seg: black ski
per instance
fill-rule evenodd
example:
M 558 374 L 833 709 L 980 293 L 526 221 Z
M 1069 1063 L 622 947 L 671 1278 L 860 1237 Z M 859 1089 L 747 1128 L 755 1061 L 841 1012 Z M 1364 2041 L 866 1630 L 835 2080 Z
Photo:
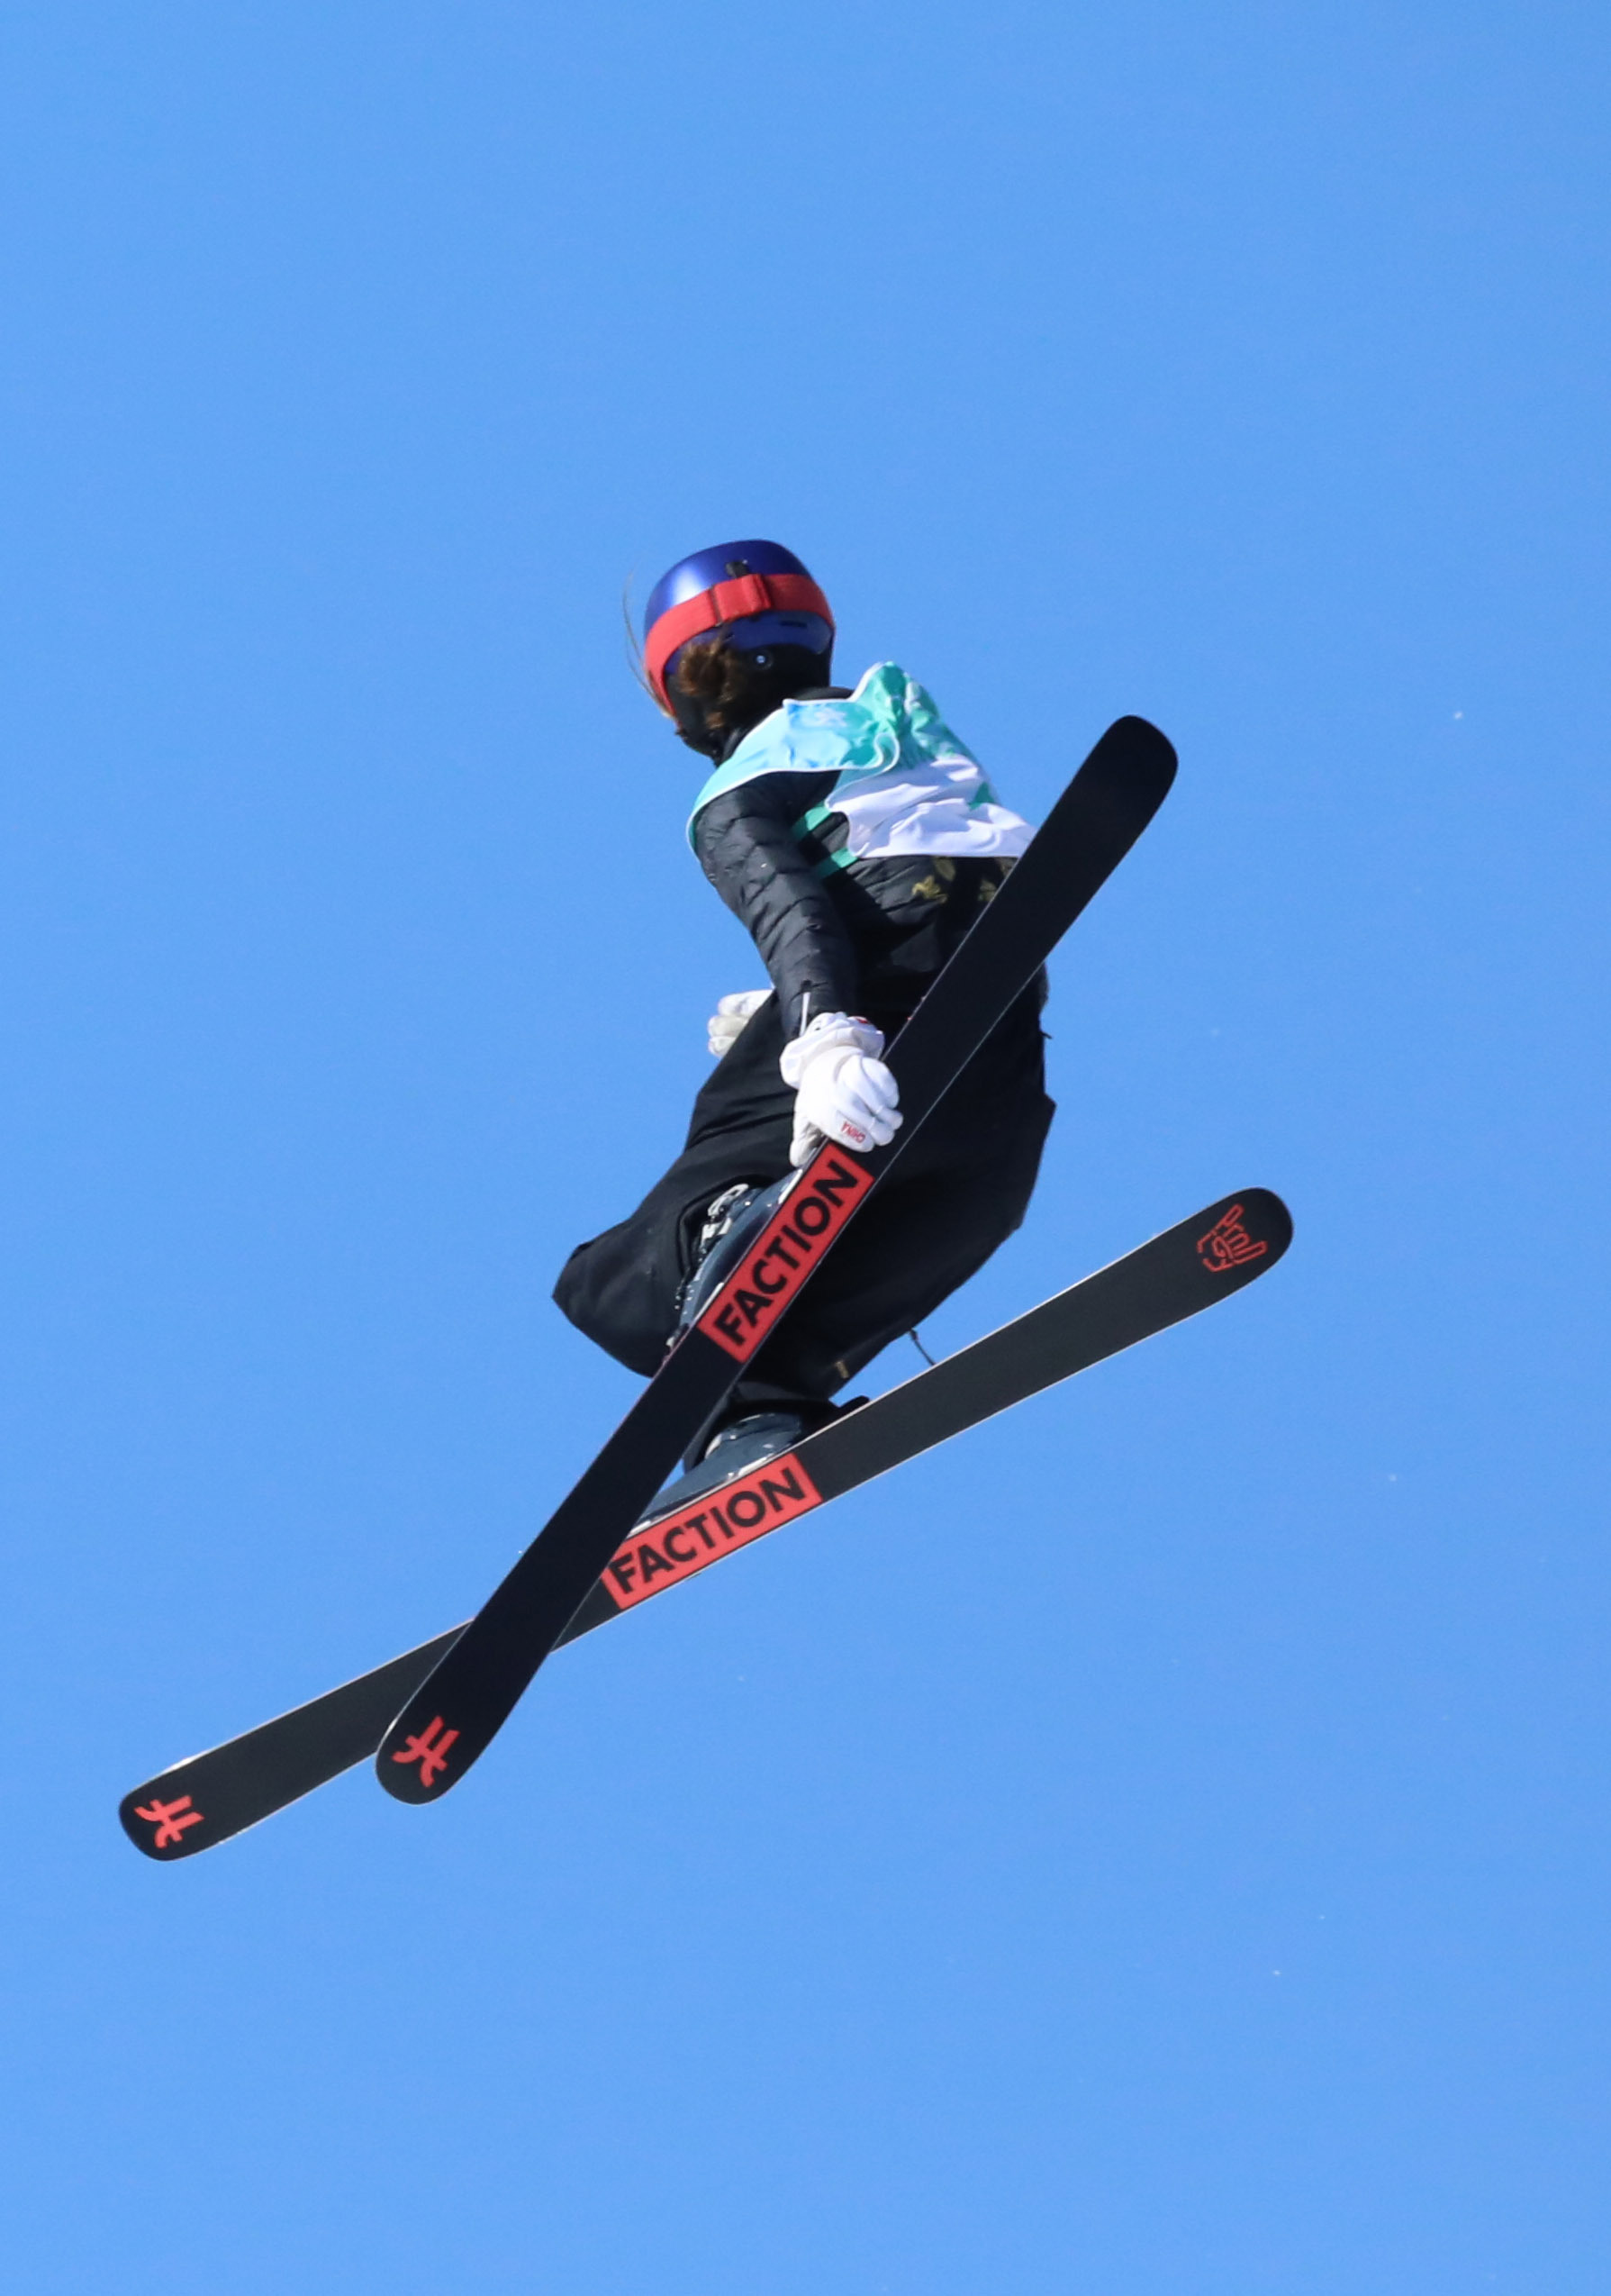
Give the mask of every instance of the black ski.
M 1259 1188 L 1218 1202 L 1004 1327 L 812 1436 L 792 1453 L 689 1497 L 687 1478 L 663 1493 L 616 1554 L 559 1639 L 567 1643 L 766 1534 L 977 1424 L 1217 1302 L 1268 1271 L 1287 1249 L 1292 1225 L 1281 1199 Z M 458 1626 L 330 1693 L 155 1777 L 123 1798 L 119 1818 L 135 1847 L 163 1863 L 193 1855 L 245 1829 L 373 1755 L 393 1715 L 464 1629 Z
M 484 1752 L 690 1439 L 723 1397 L 951 1084 L 1152 819 L 1172 783 L 1177 760 L 1169 741 L 1144 719 L 1120 719 L 1099 740 L 999 892 L 891 1045 L 887 1057 L 899 1083 L 904 1124 L 889 1148 L 856 1157 L 832 1146 L 819 1151 L 574 1488 L 392 1724 L 375 1758 L 381 1783 L 397 1799 L 415 1803 L 440 1799 Z

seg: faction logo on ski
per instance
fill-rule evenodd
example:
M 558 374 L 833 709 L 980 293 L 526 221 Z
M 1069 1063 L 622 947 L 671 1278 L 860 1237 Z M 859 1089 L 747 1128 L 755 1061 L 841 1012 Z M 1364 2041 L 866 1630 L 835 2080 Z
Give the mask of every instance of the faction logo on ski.
M 857 1204 L 873 1185 L 875 1175 L 836 1148 L 824 1148 L 808 1166 L 739 1266 L 720 1289 L 695 1327 L 738 1361 L 746 1362 L 762 1342 L 775 1319 L 800 1289 L 817 1257 L 843 1228 Z
M 602 1575 L 607 1591 L 620 1609 L 629 1608 L 681 1578 L 692 1575 L 714 1559 L 821 1503 L 820 1494 L 797 1454 L 786 1453 L 700 1499 L 689 1511 L 665 1519 L 624 1542 Z
M 1206 1234 L 1198 1239 L 1196 1248 L 1210 1273 L 1224 1274 L 1264 1256 L 1269 1248 L 1267 1243 L 1250 1235 L 1244 1221 L 1244 1205 L 1239 1202 L 1232 1205 Z
M 204 1822 L 204 1814 L 193 1806 L 192 1797 L 186 1795 L 169 1802 L 163 1802 L 154 1796 L 149 1806 L 137 1806 L 134 1815 L 157 1828 L 149 1846 L 153 1853 L 179 1845 L 186 1829 Z

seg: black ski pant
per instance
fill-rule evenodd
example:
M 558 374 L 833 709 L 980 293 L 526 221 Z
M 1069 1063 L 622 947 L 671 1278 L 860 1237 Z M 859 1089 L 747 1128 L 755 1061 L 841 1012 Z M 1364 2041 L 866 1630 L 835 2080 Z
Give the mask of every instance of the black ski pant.
M 1045 1093 L 1038 981 L 1016 1003 L 936 1108 L 776 1332 L 759 1350 L 733 1393 L 740 1409 L 800 1396 L 826 1400 L 891 1340 L 909 1331 L 977 1270 L 1024 1219 L 1054 1108 Z M 698 1094 L 684 1150 L 628 1220 L 572 1252 L 554 1293 L 568 1320 L 629 1368 L 648 1377 L 657 1369 L 675 1325 L 678 1301 L 710 1201 L 738 1182 L 766 1185 L 788 1172 L 794 1095 L 778 1075 L 783 1037 L 775 998 L 756 1012 Z

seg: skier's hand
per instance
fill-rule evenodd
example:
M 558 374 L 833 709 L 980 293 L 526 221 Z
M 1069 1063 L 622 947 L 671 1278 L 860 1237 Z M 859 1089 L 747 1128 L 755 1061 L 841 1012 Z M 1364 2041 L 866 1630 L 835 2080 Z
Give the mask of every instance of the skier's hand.
M 741 992 L 721 996 L 717 1010 L 708 1020 L 708 1040 L 710 1054 L 720 1059 L 730 1049 L 749 1021 L 773 994 L 770 988 Z
M 880 1057 L 885 1042 L 881 1032 L 866 1021 L 841 1013 L 819 1014 L 801 1035 L 785 1048 L 779 1062 L 783 1081 L 797 1091 L 790 1162 L 802 1167 L 826 1139 L 859 1151 L 888 1144 L 902 1121 L 896 1077 Z

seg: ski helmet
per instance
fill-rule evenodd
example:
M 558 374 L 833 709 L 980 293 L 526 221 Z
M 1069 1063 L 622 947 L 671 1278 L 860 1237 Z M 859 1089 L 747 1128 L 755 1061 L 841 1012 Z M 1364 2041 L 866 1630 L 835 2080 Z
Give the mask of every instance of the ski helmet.
M 666 680 L 680 649 L 695 640 L 723 630 L 730 645 L 747 652 L 784 646 L 820 657 L 825 679 L 836 625 L 828 600 L 798 557 L 774 542 L 755 539 L 709 547 L 678 562 L 655 585 L 645 611 L 643 668 L 656 699 L 670 711 Z

